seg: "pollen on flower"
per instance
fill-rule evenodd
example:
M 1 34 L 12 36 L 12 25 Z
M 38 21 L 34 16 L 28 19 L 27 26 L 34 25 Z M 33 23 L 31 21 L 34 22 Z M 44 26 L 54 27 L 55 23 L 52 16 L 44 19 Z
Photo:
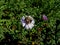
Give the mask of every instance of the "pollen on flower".
M 30 17 L 26 17 L 25 20 L 26 24 L 27 24 L 31 23 L 32 19 Z

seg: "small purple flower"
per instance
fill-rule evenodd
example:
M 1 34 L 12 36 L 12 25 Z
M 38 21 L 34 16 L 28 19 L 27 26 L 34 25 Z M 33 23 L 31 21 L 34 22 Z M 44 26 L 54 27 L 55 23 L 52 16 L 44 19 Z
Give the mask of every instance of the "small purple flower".
M 42 17 L 44 21 L 47 21 L 48 19 L 46 15 L 42 15 L 44 16 Z

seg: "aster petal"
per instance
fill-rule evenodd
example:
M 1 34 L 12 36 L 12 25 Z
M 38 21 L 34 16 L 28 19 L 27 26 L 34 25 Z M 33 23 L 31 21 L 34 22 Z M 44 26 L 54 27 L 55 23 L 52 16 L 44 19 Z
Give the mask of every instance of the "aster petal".
M 23 27 L 25 26 L 25 23 L 22 23 Z
M 25 25 L 25 28 L 28 29 L 29 29 L 29 25 Z
M 31 23 L 34 24 L 35 23 L 34 18 Z
M 21 22 L 24 28 L 25 24 L 25 17 L 23 16 L 21 20 Z
M 34 25 L 33 24 L 29 24 L 29 28 L 32 29 Z
M 22 19 L 23 20 L 26 18 L 23 16 Z

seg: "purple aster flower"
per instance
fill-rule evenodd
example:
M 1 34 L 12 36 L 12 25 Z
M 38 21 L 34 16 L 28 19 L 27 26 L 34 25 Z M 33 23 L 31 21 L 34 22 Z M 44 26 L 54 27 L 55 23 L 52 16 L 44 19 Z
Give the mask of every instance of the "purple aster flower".
M 46 15 L 42 15 L 44 16 L 42 17 L 44 21 L 48 20 L 48 19 Z

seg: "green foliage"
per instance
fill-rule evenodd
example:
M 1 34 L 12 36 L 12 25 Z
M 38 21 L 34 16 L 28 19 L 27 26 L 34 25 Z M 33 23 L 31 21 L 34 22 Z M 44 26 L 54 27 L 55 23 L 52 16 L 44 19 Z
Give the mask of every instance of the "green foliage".
M 5 42 L 3 40 L 6 39 L 6 35 L 5 34 L 8 33 L 8 35 L 11 35 L 13 39 L 12 39 L 8 36 L 7 37 L 9 37 L 9 38 L 7 38 L 7 41 L 8 43 L 11 43 L 9 42 L 9 39 L 14 42 L 15 40 L 17 40 L 17 42 L 15 42 L 16 44 L 18 41 L 20 41 L 19 43 L 21 44 L 25 44 L 25 45 L 33 45 L 29 43 L 36 42 L 35 44 L 39 45 L 40 44 L 40 45 L 57 45 L 58 43 L 60 43 L 60 25 L 57 26 L 57 29 L 56 29 L 56 20 L 60 20 L 60 0 L 0 0 L 0 42 Z M 35 25 L 33 29 L 30 30 L 27 30 L 22 27 L 20 20 L 22 18 L 22 16 L 29 15 L 32 16 L 35 19 Z M 45 14 L 48 17 L 48 21 L 44 21 L 42 20 L 42 13 Z M 44 27 L 44 23 L 47 23 L 47 26 Z M 43 29 L 38 29 L 38 28 L 43 28 Z M 56 30 L 58 31 L 55 33 Z M 9 45 L 5 43 L 6 45 Z M 2 45 L 4 45 L 3 43 Z M 11 45 L 13 45 L 12 43 Z M 26 36 L 26 35 L 28 35 Z M 37 37 L 39 37 L 37 38 Z M 6 40 L 5 40 L 6 41 Z M 57 44 L 56 44 L 57 43 Z

